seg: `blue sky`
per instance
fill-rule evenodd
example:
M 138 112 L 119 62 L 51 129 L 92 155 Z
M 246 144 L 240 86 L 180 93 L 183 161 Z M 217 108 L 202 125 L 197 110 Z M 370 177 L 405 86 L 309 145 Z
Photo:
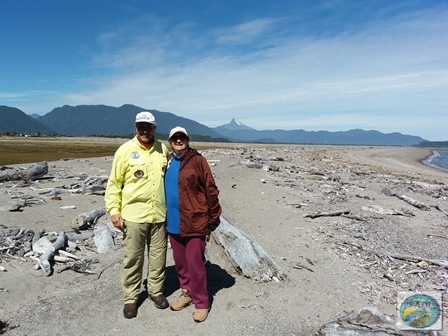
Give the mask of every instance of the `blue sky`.
M 19 108 L 26 113 L 46 114 L 54 108 L 65 105 L 100 104 L 115 106 L 130 104 L 172 113 L 213 127 L 229 122 L 233 117 L 254 129 L 291 129 L 343 131 L 355 128 L 417 135 L 429 140 L 448 140 L 448 2 L 444 0 L 325 0 L 199 0 L 126 0 L 0 0 L 0 104 Z

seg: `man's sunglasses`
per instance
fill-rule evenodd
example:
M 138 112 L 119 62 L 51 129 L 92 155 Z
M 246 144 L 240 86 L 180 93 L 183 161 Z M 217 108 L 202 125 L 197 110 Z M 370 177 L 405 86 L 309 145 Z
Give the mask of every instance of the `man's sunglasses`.
M 136 126 L 137 130 L 150 130 L 155 129 L 155 125 L 148 123 L 137 123 Z

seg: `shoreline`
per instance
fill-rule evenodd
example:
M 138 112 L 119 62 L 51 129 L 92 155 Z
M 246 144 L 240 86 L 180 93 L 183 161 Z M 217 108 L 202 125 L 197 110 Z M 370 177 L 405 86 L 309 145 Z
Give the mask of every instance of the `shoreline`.
M 433 153 L 421 161 L 424 165 L 434 168 L 441 171 L 446 172 L 448 173 L 448 168 L 443 168 L 438 166 L 434 164 L 430 164 L 430 163 L 424 161 L 429 161 L 434 155 L 435 157 L 435 152 L 438 152 L 438 149 L 432 149 L 431 152 Z M 445 149 L 441 149 L 446 151 L 448 151 Z
M 448 178 L 448 172 L 442 169 L 434 167 L 424 163 L 433 153 L 436 150 L 431 148 L 407 147 L 369 147 L 355 151 L 349 156 L 353 160 L 364 162 L 369 165 L 378 166 L 389 169 L 398 170 L 414 174 L 421 174 Z

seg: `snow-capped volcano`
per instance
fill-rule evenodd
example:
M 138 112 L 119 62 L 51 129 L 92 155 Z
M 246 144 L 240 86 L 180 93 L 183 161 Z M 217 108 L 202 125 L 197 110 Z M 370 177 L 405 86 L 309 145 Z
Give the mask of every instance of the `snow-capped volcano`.
M 217 127 L 214 129 L 223 129 L 235 131 L 236 130 L 254 130 L 253 128 L 249 127 L 238 121 L 234 118 L 232 118 L 232 120 L 228 123 Z

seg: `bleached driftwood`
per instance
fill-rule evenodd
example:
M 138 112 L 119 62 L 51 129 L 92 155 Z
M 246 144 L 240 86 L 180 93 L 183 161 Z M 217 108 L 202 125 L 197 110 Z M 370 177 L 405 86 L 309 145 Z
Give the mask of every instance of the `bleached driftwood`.
M 416 185 L 421 187 L 422 188 L 430 190 L 437 190 L 445 188 L 443 184 L 431 184 L 419 181 L 410 181 L 411 186 L 412 185 Z M 407 181 L 406 183 L 408 183 Z
M 246 165 L 249 168 L 254 168 L 259 169 L 263 168 L 263 164 L 252 162 L 247 162 Z
M 42 254 L 46 252 L 48 248 L 51 248 L 52 244 L 48 238 L 46 237 L 42 237 L 40 238 L 32 244 L 32 250 L 37 253 Z
M 84 180 L 82 184 L 83 188 L 82 188 L 84 193 L 90 193 L 92 194 L 105 195 L 106 185 L 108 178 L 108 176 L 102 176 L 90 176 L 85 180 Z
M 12 171 L 2 171 L 1 175 L 0 176 L 0 182 L 14 181 L 18 180 L 22 180 L 24 179 L 25 173 L 23 170 L 15 169 Z
M 380 257 L 385 256 L 407 261 L 424 261 L 430 264 L 442 267 L 448 269 L 448 260 L 431 259 L 420 257 L 415 256 L 411 256 L 396 254 L 391 254 L 383 252 L 377 251 L 368 251 Z
M 106 211 L 104 207 L 96 209 L 95 209 L 89 212 L 86 212 L 78 215 L 73 219 L 72 220 L 72 227 L 75 229 L 80 229 L 78 230 L 86 229 L 94 225 L 100 217 L 106 214 Z
M 366 211 L 368 211 L 373 212 L 384 215 L 398 215 L 410 217 L 414 217 L 415 215 L 411 212 L 407 210 L 402 210 L 402 211 L 395 209 L 385 209 L 377 205 L 370 205 L 366 206 L 362 206 L 361 210 Z
M 348 215 L 350 212 L 350 210 L 347 210 L 343 211 L 339 211 L 323 213 L 322 212 L 318 212 L 314 214 L 307 214 L 302 217 L 306 218 L 314 218 L 312 219 L 319 217 L 326 217 Z
M 309 267 L 299 263 L 295 263 L 294 267 L 293 265 L 292 267 L 296 269 L 303 269 L 307 270 L 311 272 L 315 272 L 314 271 L 313 269 Z
M 67 258 L 69 258 L 75 260 L 79 260 L 80 258 L 75 255 L 64 250 L 58 250 L 59 254 Z
M 397 254 L 392 254 L 380 251 L 370 250 L 364 249 L 361 245 L 354 243 L 350 243 L 344 242 L 344 244 L 347 244 L 358 248 L 367 252 L 375 255 L 381 258 L 382 257 L 393 258 L 412 262 L 415 261 L 423 261 L 433 265 L 439 266 L 448 269 L 448 260 L 436 259 L 431 259 L 417 256 L 413 256 Z
M 78 191 L 76 193 L 87 193 L 91 194 L 104 195 L 106 187 L 105 184 L 108 180 L 108 176 L 103 175 L 101 176 L 88 176 L 85 180 L 72 183 L 64 185 L 63 188 L 69 190 L 73 189 Z
M 342 214 L 339 216 L 346 218 L 352 219 L 360 221 L 366 221 L 367 219 L 368 218 L 364 218 L 356 215 L 346 214 Z
M 378 335 L 376 336 L 387 335 L 403 335 L 398 328 L 395 321 L 390 317 L 384 314 L 377 307 L 365 307 L 348 315 L 339 318 L 335 321 L 325 324 L 316 335 L 323 336 L 351 336 L 360 335 L 371 336 Z
M 56 240 L 45 252 L 40 258 L 38 262 L 38 266 L 44 270 L 47 277 L 51 275 L 53 271 L 50 262 L 50 260 L 54 257 L 55 253 L 66 246 L 67 238 L 65 232 L 60 232 L 57 239 Z
M 13 170 L 15 171 L 5 171 L 1 173 L 0 178 L 0 182 L 15 181 L 19 180 L 23 180 L 25 173 L 24 171 L 21 171 L 17 169 Z
M 442 207 L 440 203 L 439 203 L 434 207 L 443 213 L 447 216 L 448 216 L 448 211 L 444 210 Z
M 85 193 L 98 195 L 103 196 L 105 195 L 106 188 L 104 186 L 100 185 L 90 185 L 83 188 L 83 192 Z
M 54 255 L 53 258 L 54 261 L 60 263 L 65 263 L 74 262 L 74 259 L 64 256 L 58 255 Z
M 226 219 L 221 216 L 221 224 L 213 231 L 212 235 L 217 243 L 223 247 L 227 256 L 233 265 L 237 270 L 241 271 L 243 275 L 257 282 L 265 282 L 273 280 L 282 280 L 286 275 L 276 263 L 258 243 L 241 230 L 229 223 Z
M 112 232 L 108 225 L 104 224 L 99 224 L 95 226 L 94 231 L 94 242 L 97 247 L 98 254 L 99 253 L 106 253 L 114 249 L 114 242 Z
M 404 201 L 413 206 L 426 211 L 430 210 L 430 207 L 421 202 L 419 202 L 407 196 L 396 191 L 393 191 L 387 188 L 384 188 L 383 191 L 384 194 L 390 196 L 394 196 Z
M 19 211 L 22 206 L 21 204 L 14 204 L 12 205 L 0 206 L 0 211 Z
M 47 162 L 42 162 L 34 164 L 25 170 L 21 169 L 15 169 L 11 172 L 3 172 L 0 176 L 0 182 L 13 181 L 19 180 L 28 181 L 32 181 L 37 179 L 47 174 L 48 172 L 48 166 Z
M 79 181 L 67 184 L 63 186 L 66 189 L 77 189 L 84 188 L 91 185 L 102 185 L 107 182 L 109 176 L 105 175 L 101 175 L 99 176 L 89 176 L 82 181 Z
M 31 181 L 36 180 L 42 177 L 48 173 L 48 166 L 47 162 L 40 162 L 33 165 L 26 169 L 26 181 Z
M 90 176 L 84 181 L 80 182 L 76 182 L 65 185 L 61 187 L 45 188 L 38 188 L 31 186 L 30 188 L 40 194 L 40 195 L 47 194 L 50 196 L 55 196 L 67 193 L 76 193 L 81 194 L 86 193 L 93 194 L 104 195 L 105 191 L 104 183 L 108 180 L 106 176 Z
M 70 193 L 74 194 L 75 193 L 79 193 L 81 189 L 74 189 L 54 188 L 44 188 L 40 189 L 40 188 L 31 187 L 31 189 L 41 195 L 47 194 L 50 196 L 56 196 L 61 194 Z
M 78 260 L 63 268 L 57 271 L 60 273 L 67 270 L 72 270 L 78 273 L 91 274 L 97 274 L 97 273 L 90 270 L 89 268 L 92 263 L 93 263 L 92 260 Z

